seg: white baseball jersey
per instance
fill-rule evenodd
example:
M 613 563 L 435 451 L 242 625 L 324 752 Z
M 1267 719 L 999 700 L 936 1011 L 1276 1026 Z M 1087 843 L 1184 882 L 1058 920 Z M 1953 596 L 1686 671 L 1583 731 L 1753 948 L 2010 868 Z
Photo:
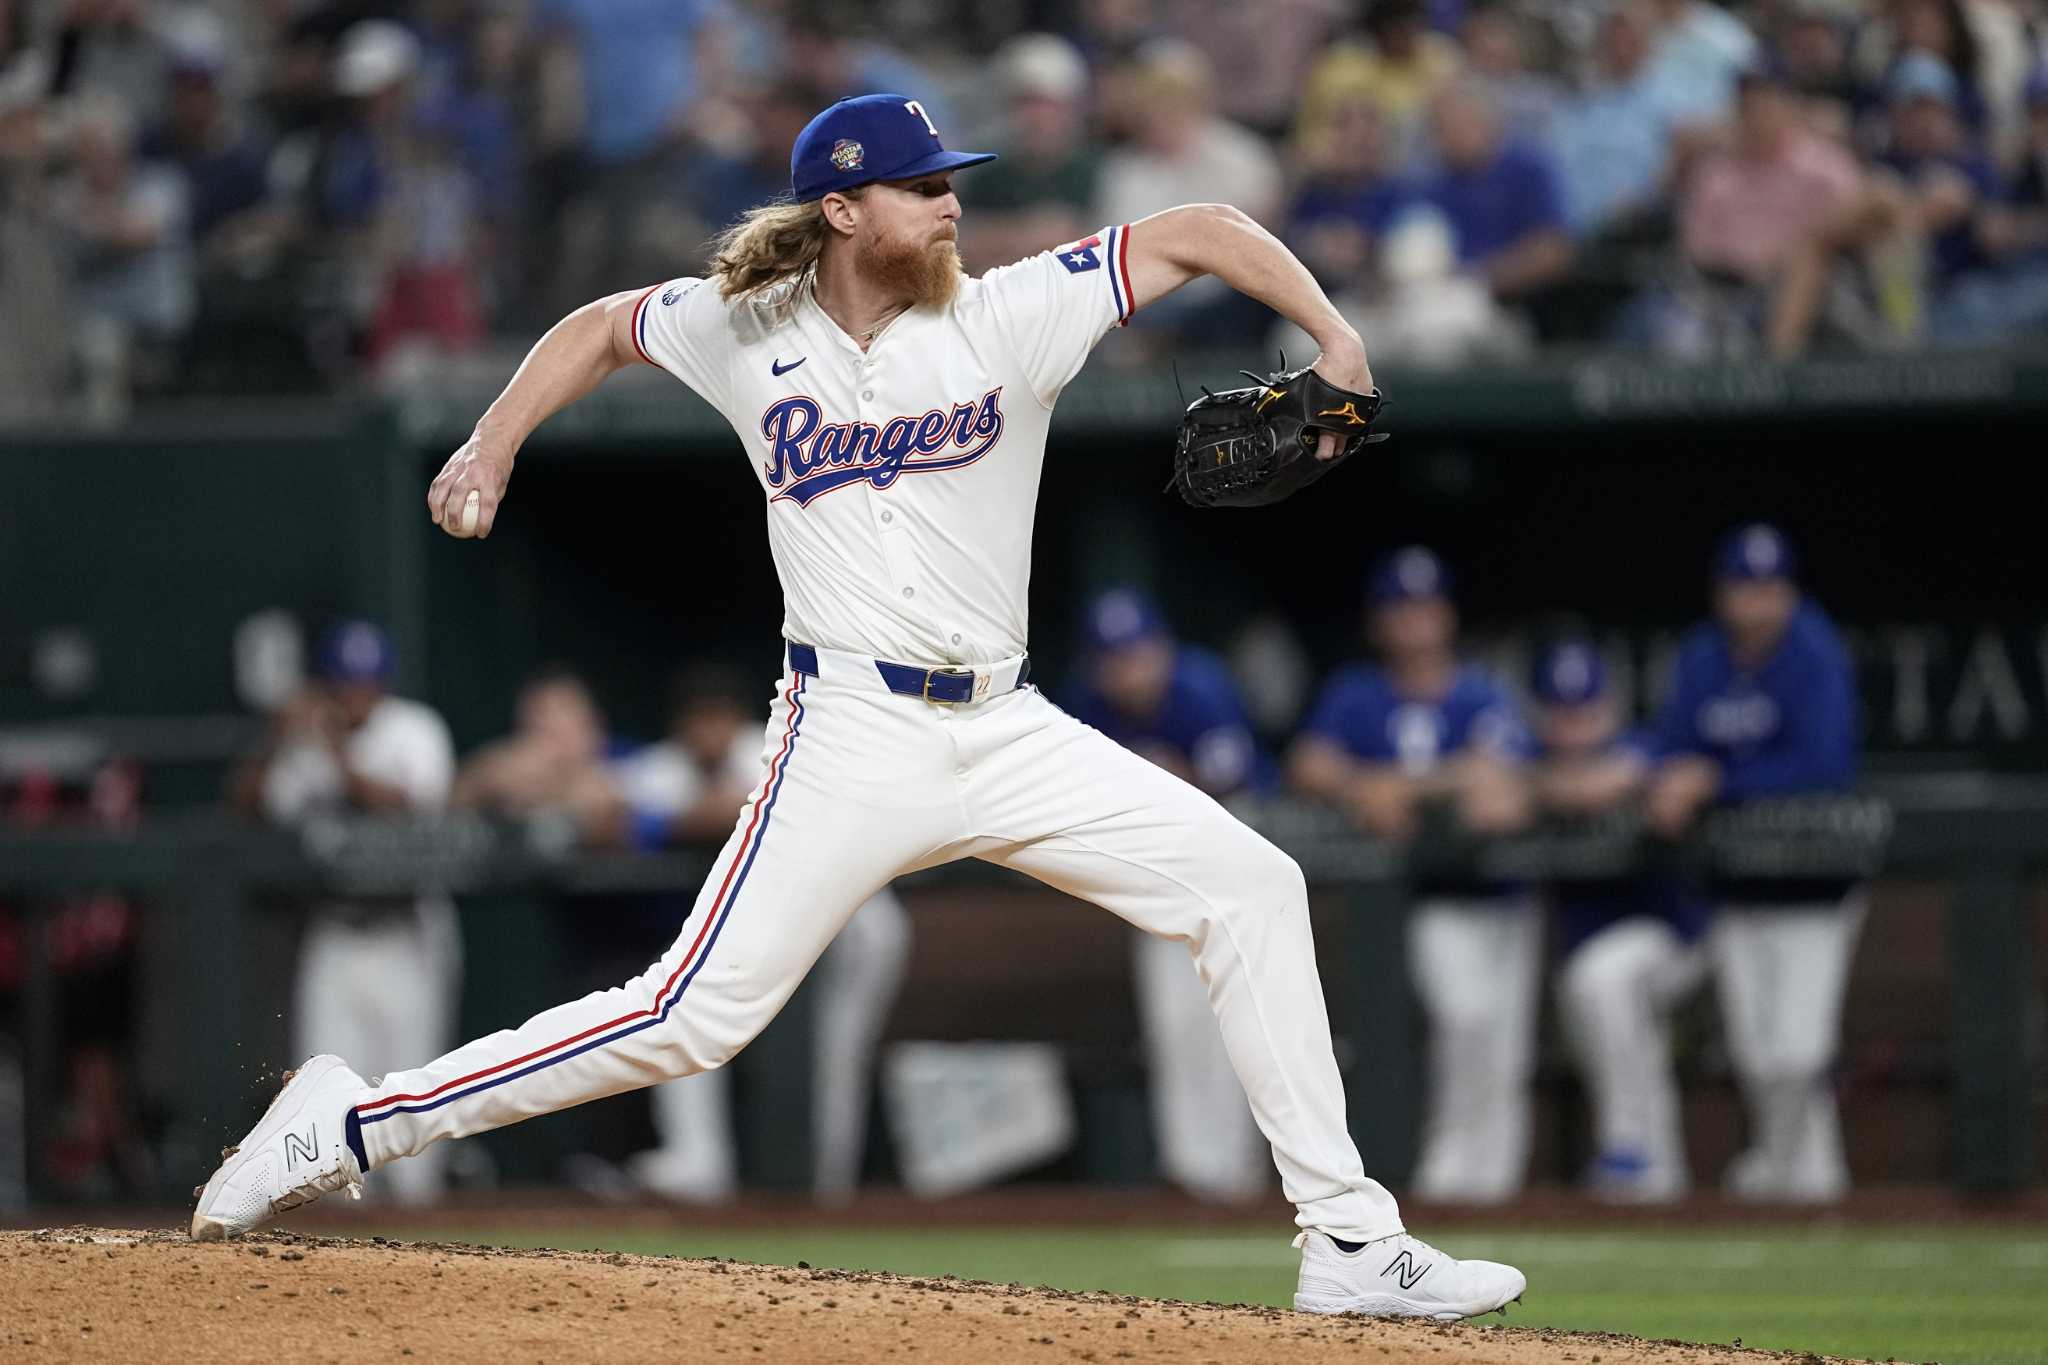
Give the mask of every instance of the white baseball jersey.
M 865 352 L 819 307 L 808 282 L 778 300 L 734 307 L 720 300 L 715 283 L 687 277 L 648 290 L 634 305 L 633 336 L 643 358 L 669 371 L 718 408 L 739 434 L 768 499 L 768 538 L 785 599 L 784 635 L 804 643 L 908 663 L 988 664 L 1025 653 L 1031 536 L 1052 405 L 1101 337 L 1131 314 L 1126 227 L 1119 226 L 967 281 L 948 307 L 911 309 L 888 324 Z
M 424 703 L 396 697 L 384 697 L 376 704 L 363 724 L 350 734 L 343 745 L 349 764 L 364 777 L 402 789 L 414 811 L 437 812 L 446 807 L 455 767 L 452 741 L 443 719 Z M 287 824 L 322 809 L 338 807 L 343 795 L 343 776 L 331 753 L 321 744 L 307 740 L 289 743 L 274 756 L 266 772 L 262 792 L 263 811 L 272 820 Z

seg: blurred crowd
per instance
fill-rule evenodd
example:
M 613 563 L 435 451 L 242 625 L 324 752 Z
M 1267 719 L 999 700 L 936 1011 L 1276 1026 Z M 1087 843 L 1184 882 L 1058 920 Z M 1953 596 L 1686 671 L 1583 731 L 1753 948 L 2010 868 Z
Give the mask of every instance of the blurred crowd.
M 1676 1200 L 1701 1177 L 1757 1202 L 1833 1202 L 1849 1189 L 1833 1084 L 1842 1006 L 1863 914 L 1862 888 L 1838 877 L 1702 881 L 1670 855 L 1710 813 L 1774 798 L 1844 792 L 1859 764 L 1855 673 L 1833 624 L 1802 586 L 1793 545 L 1770 525 L 1732 530 L 1711 556 L 1711 611 L 1682 641 L 1643 715 L 1612 659 L 1579 626 L 1560 625 L 1521 677 L 1500 674 L 1462 646 L 1452 568 L 1423 546 L 1386 555 L 1364 581 L 1355 661 L 1331 670 L 1284 734 L 1254 720 L 1254 675 L 1177 635 L 1158 600 L 1131 586 L 1102 590 L 1079 615 L 1077 667 L 1043 686 L 1069 713 L 1221 800 L 1285 796 L 1332 809 L 1362 834 L 1407 851 L 1407 967 L 1424 1027 L 1426 1088 L 1419 1160 L 1407 1187 L 1422 1198 L 1485 1204 L 1518 1195 L 1530 1168 L 1532 1095 L 1546 998 L 1589 1105 L 1588 1191 L 1616 1203 Z M 431 820 L 454 808 L 520 823 L 552 845 L 618 853 L 713 847 L 735 833 L 766 769 L 765 680 L 702 661 L 675 678 L 665 733 L 646 743 L 623 738 L 586 679 L 555 666 L 518 688 L 508 733 L 460 757 L 438 712 L 392 692 L 393 645 L 373 622 L 348 621 L 326 633 L 304 682 L 286 689 L 229 781 L 229 803 L 252 818 L 287 827 L 350 812 Z M 463 951 L 453 907 L 443 894 L 322 897 L 305 906 L 292 1018 L 293 1055 L 337 1052 L 368 1075 L 416 1064 L 454 1044 Z M 1131 932 L 1131 980 L 1159 1174 L 1206 1200 L 1270 1198 L 1272 1168 L 1185 944 Z M 843 1200 L 862 1182 L 879 1046 L 909 963 L 914 920 L 887 887 L 858 910 L 815 970 L 810 998 L 813 1190 Z M 604 1197 L 714 1202 L 734 1196 L 742 1176 L 726 1069 L 657 1086 L 632 1142 L 566 1155 L 562 1175 Z M 83 1191 L 148 1170 L 118 1083 L 118 1020 L 99 1016 L 74 1044 L 57 1173 Z M 692 896 L 584 894 L 559 905 L 557 963 L 568 988 L 601 989 L 633 976 L 689 923 Z M 1653 852 L 1638 872 L 1583 881 L 1503 881 L 1469 856 L 1474 843 L 1537 828 L 1595 829 L 1644 827 Z M 1694 1171 L 1681 1122 L 1681 1060 L 1697 1069 L 1702 1035 L 1716 1039 L 1749 1113 L 1749 1148 L 1727 1171 Z M 65 1000 L 87 999 L 128 967 L 126 905 L 102 896 L 65 908 L 59 921 Z M 377 1185 L 403 1200 L 432 1200 L 443 1188 L 452 1142 L 393 1166 Z M 133 819 L 135 778 L 114 771 L 90 795 L 100 819 Z M 0 912 L 0 993 L 21 986 L 19 930 Z M 1704 1010 L 1710 981 L 1719 1029 L 1673 1028 Z M 1356 1038 L 1372 1069 L 1407 1064 Z M 35 819 L 35 793 L 23 790 L 10 817 Z
M 1615 345 L 1692 357 L 2008 340 L 2048 329 L 2048 18 L 2033 0 L 1298 0 L 1055 0 L 999 6 L 836 0 L 0 0 L 0 417 L 71 412 L 111 420 L 140 393 L 285 391 L 395 380 L 525 339 L 589 297 L 698 269 L 709 234 L 787 187 L 787 149 L 809 115 L 847 93 L 897 89 L 919 98 L 951 146 L 992 145 L 1005 160 L 961 178 L 964 255 L 973 271 L 1186 201 L 1231 201 L 1293 244 L 1384 357 L 1440 365 L 1515 358 L 1541 345 Z M 1116 347 L 1127 360 L 1190 344 L 1243 347 L 1274 321 L 1225 291 L 1196 285 L 1150 309 Z

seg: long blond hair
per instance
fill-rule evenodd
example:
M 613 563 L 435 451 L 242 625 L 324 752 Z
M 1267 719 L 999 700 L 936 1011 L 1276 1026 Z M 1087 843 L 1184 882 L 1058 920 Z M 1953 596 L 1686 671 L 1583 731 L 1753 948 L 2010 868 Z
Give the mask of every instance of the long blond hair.
M 748 211 L 740 220 L 717 234 L 712 241 L 709 273 L 718 283 L 720 297 L 729 302 L 751 299 L 782 283 L 798 279 L 815 268 L 832 230 L 824 218 L 821 201 L 797 203 L 785 195 Z M 859 199 L 866 189 L 863 185 L 841 193 L 848 199 Z

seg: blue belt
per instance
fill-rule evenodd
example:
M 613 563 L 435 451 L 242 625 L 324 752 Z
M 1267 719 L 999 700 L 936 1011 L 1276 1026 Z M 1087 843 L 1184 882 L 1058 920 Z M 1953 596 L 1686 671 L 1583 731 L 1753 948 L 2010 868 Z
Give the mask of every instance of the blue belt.
M 874 660 L 876 670 L 891 692 L 936 703 L 959 704 L 974 700 L 974 688 L 977 675 L 973 669 L 946 666 L 931 668 Z M 794 671 L 821 677 L 817 652 L 814 646 L 791 641 L 787 646 L 789 662 Z M 1015 687 L 1024 687 L 1029 675 L 1029 662 L 1027 657 L 1020 665 Z

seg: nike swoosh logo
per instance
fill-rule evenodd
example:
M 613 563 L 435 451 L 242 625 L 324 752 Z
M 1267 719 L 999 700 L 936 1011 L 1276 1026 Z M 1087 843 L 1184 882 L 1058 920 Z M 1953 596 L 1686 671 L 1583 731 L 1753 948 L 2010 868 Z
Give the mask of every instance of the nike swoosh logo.
M 782 364 L 778 360 L 772 362 L 771 367 L 773 374 L 778 377 L 800 366 L 806 361 L 808 357 L 803 357 L 798 360 L 787 365 Z

